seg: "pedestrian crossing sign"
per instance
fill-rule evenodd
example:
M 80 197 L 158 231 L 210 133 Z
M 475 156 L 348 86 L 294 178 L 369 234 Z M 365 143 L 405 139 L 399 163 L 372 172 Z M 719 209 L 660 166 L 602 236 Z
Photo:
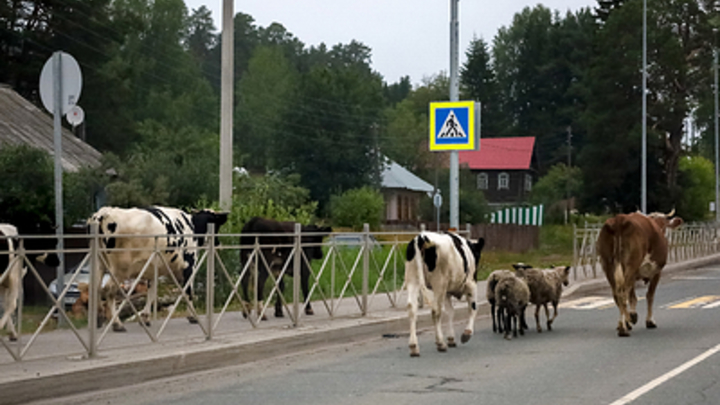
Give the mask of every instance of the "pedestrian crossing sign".
M 461 101 L 457 102 L 434 102 L 430 103 L 430 151 L 445 151 L 476 150 L 479 143 L 476 138 L 476 103 L 473 101 Z

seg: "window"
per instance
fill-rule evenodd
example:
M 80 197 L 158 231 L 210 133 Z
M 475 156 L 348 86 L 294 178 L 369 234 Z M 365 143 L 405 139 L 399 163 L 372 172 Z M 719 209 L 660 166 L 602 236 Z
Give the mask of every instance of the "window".
M 498 175 L 498 189 L 509 189 L 509 183 L 510 177 L 509 179 L 509 174 L 503 172 Z
M 525 174 L 525 191 L 529 191 L 528 192 L 532 190 L 532 176 L 529 174 Z
M 477 189 L 483 190 L 487 190 L 488 188 L 488 177 L 487 173 L 481 173 L 477 175 Z

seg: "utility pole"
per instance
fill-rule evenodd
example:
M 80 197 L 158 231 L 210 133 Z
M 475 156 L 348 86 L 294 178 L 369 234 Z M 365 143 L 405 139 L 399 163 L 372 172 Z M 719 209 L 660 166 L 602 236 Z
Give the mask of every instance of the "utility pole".
M 233 94 L 234 88 L 233 79 L 234 39 L 233 0 L 223 0 L 223 17 L 221 59 L 221 115 L 219 181 L 219 202 L 222 210 L 230 210 L 232 205 L 232 186 L 233 142 L 232 136 L 233 124 Z
M 458 27 L 458 4 L 459 0 L 450 0 L 451 6 L 450 37 L 450 101 L 455 102 L 459 100 L 458 65 L 459 58 L 458 55 L 459 32 Z M 451 230 L 459 230 L 459 156 L 458 151 L 450 151 L 450 211 L 449 226 Z
M 714 73 L 714 116 L 715 160 L 715 206 L 716 222 L 720 223 L 720 210 L 718 209 L 720 204 L 720 190 L 718 182 L 719 176 L 719 166 L 718 168 L 719 151 L 718 140 L 719 142 L 718 131 L 718 54 L 717 46 L 715 46 L 713 51 L 714 57 L 713 69 Z
M 642 165 L 641 194 L 641 211 L 646 214 L 647 212 L 647 0 L 643 0 L 643 44 L 642 67 L 642 153 Z

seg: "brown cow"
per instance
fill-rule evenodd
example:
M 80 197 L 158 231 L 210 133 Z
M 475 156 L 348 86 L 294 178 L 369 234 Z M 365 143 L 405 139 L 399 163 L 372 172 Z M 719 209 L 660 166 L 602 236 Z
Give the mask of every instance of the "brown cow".
M 597 242 L 597 249 L 605 275 L 612 289 L 615 302 L 620 312 L 620 316 L 617 329 L 619 336 L 629 336 L 630 324 L 637 323 L 635 284 L 640 279 L 649 284 L 646 297 L 648 310 L 646 321 L 646 328 L 657 328 L 652 316 L 652 309 L 654 294 L 660 278 L 661 271 L 666 263 L 668 251 L 668 243 L 665 236 L 665 229 L 679 227 L 684 221 L 678 217 L 671 219 L 675 210 L 668 214 L 656 213 L 645 215 L 641 213 L 621 214 L 607 220 L 601 230 Z M 630 311 L 627 307 L 629 301 Z

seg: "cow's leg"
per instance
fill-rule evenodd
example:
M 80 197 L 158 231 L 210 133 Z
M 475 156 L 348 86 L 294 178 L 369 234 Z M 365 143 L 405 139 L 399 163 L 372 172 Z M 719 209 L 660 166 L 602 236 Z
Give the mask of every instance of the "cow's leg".
M 267 280 L 269 276 L 267 271 L 260 269 L 258 271 L 257 296 L 257 300 L 256 315 L 260 316 L 262 309 L 264 306 L 264 291 Z M 268 318 L 264 313 L 260 319 L 266 321 Z
M 419 286 L 415 283 L 408 283 L 407 286 L 408 302 L 407 306 L 410 325 L 409 341 L 410 357 L 419 357 L 419 348 L 416 330 L 416 324 L 419 302 L 418 304 Z
M 629 323 L 629 316 L 627 306 L 628 294 L 629 288 L 625 279 L 624 268 L 619 262 L 615 266 L 613 275 L 614 283 L 612 281 L 610 285 L 614 285 L 613 292 L 613 297 L 619 310 L 619 319 L 617 328 L 619 337 L 626 337 L 630 336 L 628 327 Z
M 9 287 L 4 289 L 4 294 L 3 307 L 4 313 L 0 321 L 0 331 L 7 325 L 9 332 L 9 341 L 17 341 L 17 332 L 11 317 L 14 313 L 17 307 L 17 301 L 19 293 L 18 288 Z M 11 286 L 13 282 L 11 279 L 9 283 Z M 12 273 L 9 277 L 13 277 Z
M 646 328 L 653 329 L 657 327 L 657 325 L 653 319 L 652 307 L 653 305 L 655 292 L 660 279 L 660 273 L 658 273 L 650 281 L 646 295 L 647 307 L 648 311 L 646 321 Z
M 638 319 L 636 308 L 637 302 L 637 297 L 635 291 L 635 283 L 633 283 L 628 295 L 629 299 L 629 319 L 631 324 L 636 324 Z M 628 325 L 628 329 L 632 329 L 632 325 Z
M 446 295 L 445 300 L 445 309 L 442 316 L 446 318 L 447 332 L 447 341 L 448 347 L 457 347 L 457 342 L 456 344 L 453 322 L 454 314 L 454 310 L 451 297 L 452 296 Z
M 435 328 L 435 332 L 436 346 L 438 351 L 443 352 L 447 352 L 447 347 L 442 330 L 441 321 L 444 303 L 445 302 L 444 298 L 446 295 L 446 291 L 444 288 L 440 288 L 434 291 L 434 300 L 431 312 L 433 321 Z
M 540 306 L 542 305 L 536 304 L 535 311 L 534 315 L 536 320 L 536 328 L 538 333 L 541 333 L 542 331 L 541 325 L 539 320 L 539 316 Z
M 303 267 L 301 273 L 301 287 L 304 299 L 308 302 L 304 310 L 306 315 L 315 315 L 311 305 L 309 298 L 309 284 L 308 286 L 310 276 L 310 272 L 304 262 Z
M 127 332 L 125 327 L 120 319 L 119 308 L 116 299 L 116 294 L 119 292 L 115 289 L 120 287 L 115 286 L 110 294 L 108 294 L 108 305 L 111 312 L 110 318 L 113 319 L 112 328 L 114 332 Z
M 183 283 L 186 284 L 184 291 L 188 298 L 188 304 L 190 311 L 187 317 L 189 323 L 193 324 L 197 324 L 198 320 L 196 316 L 196 313 L 193 302 L 193 284 L 190 280 L 192 276 L 193 270 L 194 265 L 192 263 L 183 270 Z
M 465 343 L 469 341 L 474 331 L 474 322 L 476 317 L 477 311 L 477 287 L 474 281 L 467 286 L 469 291 L 466 294 L 466 298 L 468 302 L 468 307 L 469 317 L 467 325 L 461 337 L 461 342 Z
M 157 290 L 154 285 L 151 287 L 149 283 L 147 288 L 145 304 L 144 308 L 140 311 L 140 322 L 143 322 L 147 327 L 151 326 L 150 318 L 152 303 L 156 301 L 158 297 L 156 292 Z M 133 295 L 134 291 L 131 291 L 129 295 L 130 297 Z
M 248 292 L 248 286 L 250 282 L 251 276 L 246 273 L 243 277 L 241 281 L 241 288 L 243 296 L 241 299 L 241 310 L 244 318 L 246 319 L 250 314 L 252 310 L 251 299 Z
M 281 294 L 284 296 L 285 286 L 284 279 L 284 275 L 279 281 L 278 285 L 278 289 L 275 301 L 275 311 L 274 315 L 276 318 L 280 318 L 284 317 L 282 306 Z

